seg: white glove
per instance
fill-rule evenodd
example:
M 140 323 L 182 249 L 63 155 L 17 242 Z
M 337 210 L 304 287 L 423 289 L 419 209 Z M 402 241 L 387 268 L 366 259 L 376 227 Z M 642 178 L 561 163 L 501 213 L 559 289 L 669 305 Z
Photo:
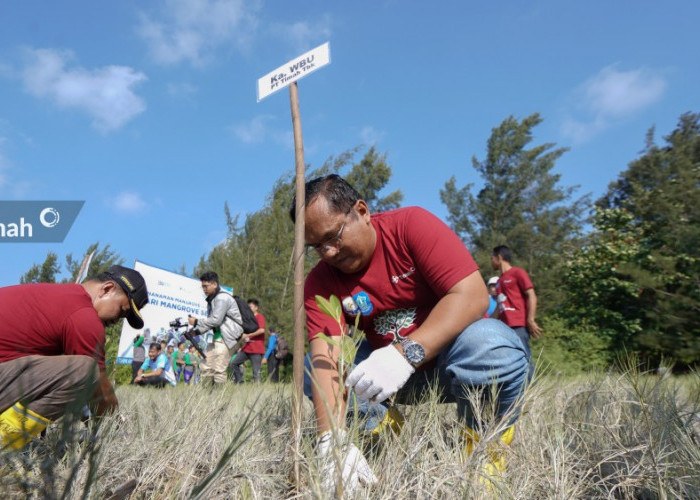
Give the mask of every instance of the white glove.
M 345 384 L 349 389 L 353 389 L 358 398 L 380 403 L 394 394 L 406 383 L 408 379 L 415 371 L 413 367 L 392 344 L 373 351 L 367 359 L 361 362 L 350 372 Z
M 350 493 L 360 484 L 374 484 L 378 481 L 360 450 L 353 444 L 348 442 L 347 435 L 343 429 L 336 431 L 328 431 L 320 436 L 317 448 L 318 455 L 321 460 L 321 480 L 323 488 L 327 491 L 335 491 L 338 476 L 336 466 L 339 462 L 342 475 L 343 488 L 345 492 Z

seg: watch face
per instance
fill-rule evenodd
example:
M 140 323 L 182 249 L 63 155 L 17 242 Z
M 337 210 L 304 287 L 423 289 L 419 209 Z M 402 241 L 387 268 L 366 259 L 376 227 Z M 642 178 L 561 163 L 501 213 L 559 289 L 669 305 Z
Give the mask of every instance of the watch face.
M 404 344 L 404 351 L 406 359 L 412 364 L 415 365 L 420 364 L 424 360 L 425 356 L 425 352 L 423 347 L 419 344 L 415 342 L 409 341 Z

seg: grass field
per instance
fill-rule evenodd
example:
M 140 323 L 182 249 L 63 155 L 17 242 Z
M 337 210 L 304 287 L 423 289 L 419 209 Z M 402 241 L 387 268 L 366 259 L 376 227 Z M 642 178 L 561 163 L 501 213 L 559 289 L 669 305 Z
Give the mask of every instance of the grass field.
M 439 404 L 434 395 L 418 406 L 400 407 L 407 419 L 400 436 L 386 435 L 371 446 L 368 439 L 363 441 L 379 484 L 354 492 L 356 498 L 642 498 L 700 498 L 700 375 L 661 378 L 628 371 L 624 375 L 604 374 L 564 379 L 553 375 L 541 377 L 526 395 L 525 412 L 518 423 L 505 474 L 488 491 L 479 472 L 486 453 L 483 444 L 464 464 L 460 458 L 460 427 L 455 418 L 455 405 Z M 209 389 L 198 386 L 153 390 L 124 386 L 117 388 L 121 416 L 126 420 L 118 426 L 119 417 L 109 417 L 91 434 L 80 424 L 65 426 L 54 424 L 46 438 L 21 451 L 0 454 L 0 488 L 8 497 L 67 498 L 128 498 L 169 498 L 329 498 L 321 489 L 313 453 L 313 434 L 310 403 L 306 402 L 301 482 L 296 489 L 292 482 L 293 457 L 290 447 L 290 385 L 248 385 Z

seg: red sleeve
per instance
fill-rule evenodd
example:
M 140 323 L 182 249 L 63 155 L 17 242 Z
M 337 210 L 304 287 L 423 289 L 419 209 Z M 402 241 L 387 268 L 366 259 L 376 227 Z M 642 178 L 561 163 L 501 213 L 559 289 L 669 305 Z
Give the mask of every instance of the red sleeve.
M 531 288 L 534 288 L 532 283 L 526 271 L 522 269 L 518 269 L 516 276 L 517 283 L 521 293 Z
M 101 370 L 105 368 L 105 353 L 104 349 L 105 339 L 105 331 L 102 323 L 93 308 L 82 308 L 72 314 L 66 321 L 66 327 L 64 331 L 64 341 L 63 352 L 68 355 L 86 355 L 95 358 Z
M 259 327 L 264 329 L 266 326 L 266 320 L 263 314 L 259 313 L 258 312 L 255 316 Z
M 420 271 L 435 293 L 439 296 L 444 296 L 450 288 L 463 279 L 479 269 L 476 263 L 464 244 L 454 232 L 436 216 L 421 208 L 416 207 L 410 211 L 405 221 L 404 237 Z
M 325 264 L 322 263 L 312 270 L 306 279 L 304 291 L 304 306 L 306 314 L 306 323 L 309 341 L 315 338 L 318 333 L 322 333 L 328 336 L 338 336 L 342 334 L 338 324 L 334 319 L 328 316 L 319 309 L 315 300 L 315 296 L 319 295 L 327 299 L 334 293 L 329 286 L 324 286 L 324 283 L 329 283 L 333 278 L 325 267 Z M 341 315 L 341 320 L 344 330 L 345 326 L 345 319 Z

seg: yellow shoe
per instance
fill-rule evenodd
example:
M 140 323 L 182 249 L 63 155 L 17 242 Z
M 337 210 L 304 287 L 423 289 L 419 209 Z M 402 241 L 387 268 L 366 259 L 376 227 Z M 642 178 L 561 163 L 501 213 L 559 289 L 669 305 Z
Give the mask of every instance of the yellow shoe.
M 479 482 L 483 484 L 489 492 L 493 492 L 494 486 L 492 479 L 499 477 L 503 474 L 506 468 L 506 461 L 505 459 L 506 447 L 510 445 L 514 436 L 514 426 L 510 426 L 504 431 L 496 442 L 488 442 L 486 448 L 488 459 L 481 465 Z M 464 462 L 471 456 L 476 445 L 480 441 L 480 437 L 478 433 L 469 427 L 465 427 L 461 433 L 465 441 L 464 447 L 462 451 L 462 458 Z
M 385 433 L 389 428 L 395 435 L 399 434 L 404 424 L 405 420 L 403 416 L 395 406 L 389 407 L 387 412 L 382 420 L 370 433 L 373 438 L 378 438 L 381 434 Z
M 16 403 L 1 414 L 0 415 L 0 443 L 4 449 L 14 449 L 18 450 L 24 448 L 31 440 L 42 432 L 51 421 L 32 411 L 26 408 L 20 403 Z

